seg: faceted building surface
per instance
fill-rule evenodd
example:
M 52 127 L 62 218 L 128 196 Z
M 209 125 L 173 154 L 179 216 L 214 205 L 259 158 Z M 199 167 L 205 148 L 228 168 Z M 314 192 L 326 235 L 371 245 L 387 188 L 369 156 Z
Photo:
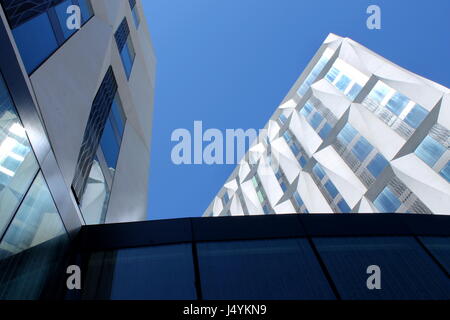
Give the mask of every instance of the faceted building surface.
M 350 39 L 330 34 L 275 112 L 256 141 L 252 145 L 205 212 L 203 216 L 249 215 L 291 213 L 403 213 L 450 214 L 450 90 L 396 65 Z

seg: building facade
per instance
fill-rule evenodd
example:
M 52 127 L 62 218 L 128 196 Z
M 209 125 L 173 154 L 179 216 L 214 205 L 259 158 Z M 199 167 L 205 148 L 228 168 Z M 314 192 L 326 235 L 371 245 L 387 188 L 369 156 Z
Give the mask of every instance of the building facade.
M 238 165 L 205 212 L 203 216 L 249 215 L 291 213 L 397 213 L 450 214 L 450 89 L 405 70 L 350 39 L 330 34 L 275 112 L 256 141 L 250 147 L 248 152 Z
M 139 0 L 45 0 L 39 1 L 17 0 L 0 0 L 0 15 L 0 267 L 0 297 L 34 298 L 42 294 L 42 284 L 61 255 L 70 239 L 83 225 L 145 220 L 147 215 L 147 193 L 152 121 L 155 60 L 148 29 Z M 36 279 L 24 290 L 23 282 Z

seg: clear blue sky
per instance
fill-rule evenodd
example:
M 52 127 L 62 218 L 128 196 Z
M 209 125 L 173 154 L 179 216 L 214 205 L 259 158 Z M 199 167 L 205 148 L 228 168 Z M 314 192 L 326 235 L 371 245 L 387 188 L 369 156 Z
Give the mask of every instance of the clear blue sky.
M 450 88 L 449 60 L 450 56 L 450 0 L 218 0 L 142 0 L 157 58 L 157 69 L 149 193 L 149 219 L 159 219 L 200 216 L 234 169 L 235 165 L 174 165 L 171 161 L 171 151 L 175 143 L 170 140 L 172 131 L 177 128 L 193 129 L 193 120 L 202 120 L 204 128 L 262 128 L 326 37 L 330 32 L 351 38 L 399 65 Z M 372 4 L 380 5 L 382 12 L 382 30 L 368 30 L 366 26 L 366 8 Z

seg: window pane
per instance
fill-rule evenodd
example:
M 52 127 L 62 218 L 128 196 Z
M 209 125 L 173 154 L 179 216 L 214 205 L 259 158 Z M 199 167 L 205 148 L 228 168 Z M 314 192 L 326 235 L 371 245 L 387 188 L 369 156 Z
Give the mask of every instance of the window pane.
M 323 119 L 322 115 L 320 113 L 316 112 L 317 113 L 314 113 L 310 121 L 311 126 L 315 129 L 320 125 Z
M 342 75 L 340 79 L 337 81 L 336 86 L 340 91 L 344 92 L 349 84 L 350 84 L 351 80 L 351 79 L 344 75 Z
M 325 124 L 321 130 L 320 129 L 319 135 L 322 139 L 326 139 L 326 136 L 327 138 L 330 132 L 331 132 L 332 128 L 328 123 L 325 123 Z
M 377 83 L 368 96 L 372 99 L 379 105 L 385 97 L 389 92 L 390 90 L 385 84 L 380 81 L 377 82 Z
M 338 195 L 338 191 L 334 185 L 329 179 L 324 185 L 324 186 L 330 195 L 333 199 Z
M 123 135 L 126 118 L 122 108 L 122 105 L 119 97 L 117 93 L 116 95 L 111 106 L 111 114 L 114 120 L 114 123 L 116 128 L 118 132 L 118 141 L 121 141 L 121 139 Z
M 184 299 L 189 300 L 196 299 L 195 283 L 192 253 L 192 248 L 190 244 L 179 244 L 175 245 L 171 245 L 124 249 L 117 251 L 114 263 L 114 268 L 111 295 L 111 299 L 147 299 L 151 300 L 156 299 L 164 299 L 173 300 Z
M 103 152 L 105 159 L 107 163 L 110 168 L 115 169 L 117 164 L 117 161 L 120 149 L 115 133 L 111 124 L 110 119 L 108 119 L 105 126 L 100 143 L 102 152 Z
M 88 20 L 93 16 L 93 12 L 90 0 L 78 0 L 81 12 L 82 23 L 84 23 Z
M 306 165 L 307 161 L 305 158 L 305 157 L 302 156 L 299 160 L 300 164 L 302 168 Z
M 282 240 L 266 240 L 198 243 L 199 266 L 202 282 L 202 292 L 205 299 L 309 299 L 335 299 L 335 298 L 306 239 L 284 239 Z
M 329 71 L 326 76 L 326 79 L 330 81 L 331 82 L 333 82 L 336 78 L 337 76 L 340 72 L 337 68 L 333 66 Z
M 433 167 L 437 161 L 442 155 L 446 151 L 445 147 L 432 138 L 427 136 L 417 148 L 415 151 L 415 154 L 426 163 L 431 167 Z
M 286 123 L 287 119 L 285 115 L 284 114 L 280 114 L 279 119 L 280 123 L 282 124 Z
M 351 212 L 351 208 L 348 205 L 346 201 L 342 199 L 342 201 L 341 199 L 337 205 L 341 212 L 344 213 L 349 213 Z
M 393 213 L 400 207 L 401 203 L 399 200 L 392 192 L 387 186 L 379 195 L 376 199 L 375 198 L 374 205 L 383 213 Z
M 300 151 L 296 144 L 294 144 L 294 143 L 290 145 L 290 147 L 295 156 L 297 156 L 300 152 Z
M 292 138 L 289 132 L 287 131 L 285 131 L 283 135 L 287 143 L 288 143 L 290 142 Z
M 417 128 L 423 120 L 424 120 L 428 113 L 428 111 L 422 107 L 416 104 L 414 108 L 409 112 L 405 119 L 405 122 L 409 124 L 412 128 Z
M 373 149 L 372 145 L 363 137 L 360 137 L 359 139 L 352 149 L 353 154 L 362 162 L 369 154 Z
M 349 144 L 354 138 L 357 134 L 358 133 L 351 125 L 347 123 L 340 132 L 337 137 L 338 139 L 339 140 L 345 145 Z
M 135 6 L 132 10 L 132 13 L 133 19 L 136 27 L 137 29 L 140 23 L 140 17 L 136 7 Z
M 388 102 L 386 106 L 388 109 L 398 116 L 409 102 L 409 99 L 405 96 L 397 92 L 396 92 Z
M 352 100 L 354 100 L 361 90 L 362 88 L 362 86 L 357 83 L 355 83 L 347 94 L 348 97 Z
M 406 237 L 337 237 L 335 238 L 317 238 L 313 239 L 319 253 L 327 267 L 340 295 L 344 299 L 356 299 L 373 300 L 380 299 L 386 300 L 393 299 L 441 299 L 446 300 L 450 299 L 450 281 L 425 252 L 414 238 Z M 381 271 L 381 290 L 369 290 L 367 286 L 368 275 L 367 270 L 370 265 L 378 265 Z
M 86 224 L 95 224 L 104 223 L 109 199 L 110 191 L 101 168 L 97 159 L 96 158 L 93 162 L 84 193 L 83 194 L 80 208 Z
M 69 29 L 67 26 L 67 19 L 72 15 L 67 13 L 67 8 L 73 4 L 71 0 L 67 0 L 55 6 L 55 11 L 57 16 L 65 39 L 69 38 L 76 30 L 77 29 Z
M 12 31 L 26 69 L 29 74 L 52 53 L 57 47 L 57 42 L 47 14 L 46 12 L 35 17 L 16 28 Z
M 304 82 L 300 87 L 297 93 L 301 96 L 303 96 L 314 82 L 327 63 L 329 59 L 329 56 L 324 53 L 324 54 L 320 59 L 318 62 L 311 71 L 311 72 L 307 77 Z
M 374 158 L 368 165 L 367 168 L 372 175 L 373 175 L 376 179 L 379 175 L 384 169 L 388 164 L 388 162 L 379 152 Z
M 306 118 L 307 118 L 309 114 L 310 114 L 313 109 L 313 107 L 308 101 L 301 110 L 300 113 Z
M 134 59 L 134 55 L 132 55 L 130 54 L 134 52 L 134 49 L 131 49 L 129 46 L 130 44 L 128 40 L 127 40 L 120 54 L 121 56 L 127 78 L 130 76 L 133 64 Z
M 319 179 L 320 180 L 321 180 L 325 177 L 325 173 L 319 164 L 317 164 L 313 167 L 313 171 Z
M 26 135 L 25 129 L 22 126 L 8 92 L 2 77 L 0 76 L 0 236 L 1 236 L 16 209 L 33 180 L 38 170 L 38 165 Z
M 420 237 L 420 239 L 424 244 L 428 248 L 432 254 L 444 267 L 450 274 L 450 237 Z
M 439 172 L 441 176 L 445 178 L 448 181 L 446 182 L 450 182 L 450 161 L 446 163 L 446 164 L 440 172 Z
M 304 203 L 301 198 L 297 191 L 294 194 L 294 198 L 298 206 L 301 207 Z
M 56 237 L 66 234 L 66 232 L 49 191 L 41 173 L 39 173 L 24 199 L 11 224 L 8 228 L 0 245 L 0 259 L 10 255 L 16 254 L 24 250 L 38 245 Z

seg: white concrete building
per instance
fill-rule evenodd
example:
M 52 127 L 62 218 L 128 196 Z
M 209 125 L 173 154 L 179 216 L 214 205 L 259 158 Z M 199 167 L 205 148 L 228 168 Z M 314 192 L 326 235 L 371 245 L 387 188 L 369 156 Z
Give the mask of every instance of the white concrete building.
M 265 127 L 266 131 L 259 136 L 205 212 L 204 216 L 249 215 L 291 213 L 373 213 L 378 212 L 450 214 L 450 90 L 394 64 L 350 39 L 330 34 L 275 112 Z

